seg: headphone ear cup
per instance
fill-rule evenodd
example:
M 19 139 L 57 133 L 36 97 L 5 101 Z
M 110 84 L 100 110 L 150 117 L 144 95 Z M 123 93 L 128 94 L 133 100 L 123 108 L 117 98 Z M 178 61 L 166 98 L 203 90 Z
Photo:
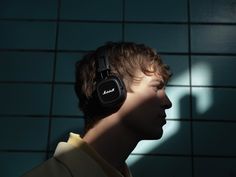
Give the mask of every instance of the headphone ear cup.
M 103 108 L 114 108 L 120 106 L 121 106 L 125 99 L 127 94 L 124 82 L 118 77 L 114 76 L 110 76 L 105 79 L 97 83 L 96 91 L 97 93 L 97 97 L 100 104 Z

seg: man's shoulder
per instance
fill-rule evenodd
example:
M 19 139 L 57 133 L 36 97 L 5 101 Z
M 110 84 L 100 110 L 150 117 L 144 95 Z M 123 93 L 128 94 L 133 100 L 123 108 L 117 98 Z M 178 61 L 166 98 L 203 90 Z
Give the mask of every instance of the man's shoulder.
M 59 143 L 56 149 L 54 156 L 40 165 L 36 167 L 21 177 L 60 177 L 83 176 L 94 177 L 92 176 L 106 177 L 106 176 L 103 170 L 97 161 L 91 157 L 88 153 L 77 147 L 67 143 L 63 142 Z
M 30 171 L 24 174 L 22 177 L 43 177 L 58 177 L 62 176 L 65 177 L 69 177 L 71 176 L 70 173 L 66 167 L 56 159 L 53 157 L 38 166 L 34 168 Z

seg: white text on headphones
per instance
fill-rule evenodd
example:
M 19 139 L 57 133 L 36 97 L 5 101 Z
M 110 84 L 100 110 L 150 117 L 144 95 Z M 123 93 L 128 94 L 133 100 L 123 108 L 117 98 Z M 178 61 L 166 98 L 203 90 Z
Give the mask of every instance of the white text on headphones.
M 115 91 L 115 88 L 113 88 L 109 90 L 104 90 L 103 94 L 101 95 L 105 95 L 111 93 Z

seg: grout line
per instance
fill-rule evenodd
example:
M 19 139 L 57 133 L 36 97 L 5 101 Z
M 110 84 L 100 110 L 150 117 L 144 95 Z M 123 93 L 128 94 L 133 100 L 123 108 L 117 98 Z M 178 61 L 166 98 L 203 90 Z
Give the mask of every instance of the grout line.
M 90 51 L 92 50 L 83 50 L 77 49 L 79 50 L 62 49 L 56 49 L 58 50 L 50 49 L 30 49 L 12 48 L 0 48 L 0 52 L 35 52 L 52 53 L 56 53 L 54 52 L 63 53 L 86 53 Z M 159 51 L 158 53 L 161 55 L 186 55 L 186 56 L 190 55 L 197 56 L 236 56 L 236 53 L 218 53 L 200 52 L 191 52 L 191 53 L 187 51 L 188 52 L 169 52 Z M 124 37 L 125 39 L 125 36 Z
M 191 68 L 192 63 L 191 52 L 192 54 L 191 45 L 191 4 L 190 0 L 187 0 L 187 9 L 188 27 L 188 52 L 190 55 L 188 57 L 189 75 L 190 93 L 189 99 L 190 103 L 190 137 L 191 159 L 191 169 L 192 177 L 196 176 L 195 175 L 194 163 L 194 143 L 193 138 L 194 140 L 193 129 L 193 111 L 192 94 L 192 66 Z
M 50 150 L 51 134 L 53 113 L 54 99 L 55 87 L 56 71 L 57 59 L 57 55 L 58 53 L 56 52 L 58 48 L 59 29 L 60 25 L 59 21 L 60 17 L 60 10 L 61 0 L 57 0 L 58 5 L 57 8 L 57 14 L 56 29 L 55 40 L 55 44 L 54 48 L 55 48 L 54 56 L 53 73 L 52 83 L 51 87 L 51 91 L 50 106 L 49 117 L 48 121 L 49 121 L 48 125 L 48 129 L 47 146 L 47 150 L 46 159 L 49 159 L 50 155 L 48 152 L 50 152 Z
M 30 49 L 12 48 L 0 48 L 0 52 L 37 52 L 54 53 L 56 52 L 61 53 L 86 53 L 90 51 L 92 50 L 85 50 L 77 49 L 79 50 L 62 49 L 56 49 L 58 50 L 50 49 Z M 159 51 L 158 53 L 161 55 L 183 55 L 204 56 L 236 56 L 236 53 L 218 53 L 200 52 L 191 52 L 191 53 L 187 51 L 188 52 L 167 52 Z
M 91 20 L 73 19 L 46 19 L 20 18 L 0 18 L 0 22 L 2 21 L 21 22 L 54 22 L 81 23 L 123 23 L 123 20 Z M 187 24 L 194 25 L 219 25 L 232 26 L 236 25 L 236 22 L 212 22 L 194 21 L 151 21 L 133 20 L 126 20 L 125 23 L 130 24 L 158 24 L 177 25 L 189 25 Z M 125 0 L 123 0 L 124 3 Z M 124 9 L 124 6 L 123 7 Z
M 125 4 L 125 0 L 122 0 L 122 41 L 125 41 L 125 11 L 126 7 Z

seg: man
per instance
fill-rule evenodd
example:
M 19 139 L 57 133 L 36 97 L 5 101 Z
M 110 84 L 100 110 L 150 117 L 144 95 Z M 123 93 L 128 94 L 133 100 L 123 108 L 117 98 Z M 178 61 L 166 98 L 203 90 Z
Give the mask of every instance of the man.
M 132 151 L 140 140 L 149 139 L 161 139 L 163 132 L 162 128 L 166 123 L 165 116 L 166 118 L 165 109 L 171 108 L 171 103 L 165 92 L 165 86 L 171 74 L 170 73 L 167 66 L 163 64 L 158 54 L 152 49 L 142 44 L 138 44 L 126 42 L 110 42 L 94 51 L 89 53 L 80 61 L 76 65 L 76 79 L 75 90 L 79 99 L 79 107 L 83 111 L 85 118 L 85 131 L 83 135 L 71 133 L 68 142 L 62 142 L 58 144 L 54 157 L 25 175 L 24 177 L 32 177 L 41 176 L 45 177 L 52 176 L 58 177 L 62 176 L 69 177 L 131 177 L 131 174 L 125 162 Z

